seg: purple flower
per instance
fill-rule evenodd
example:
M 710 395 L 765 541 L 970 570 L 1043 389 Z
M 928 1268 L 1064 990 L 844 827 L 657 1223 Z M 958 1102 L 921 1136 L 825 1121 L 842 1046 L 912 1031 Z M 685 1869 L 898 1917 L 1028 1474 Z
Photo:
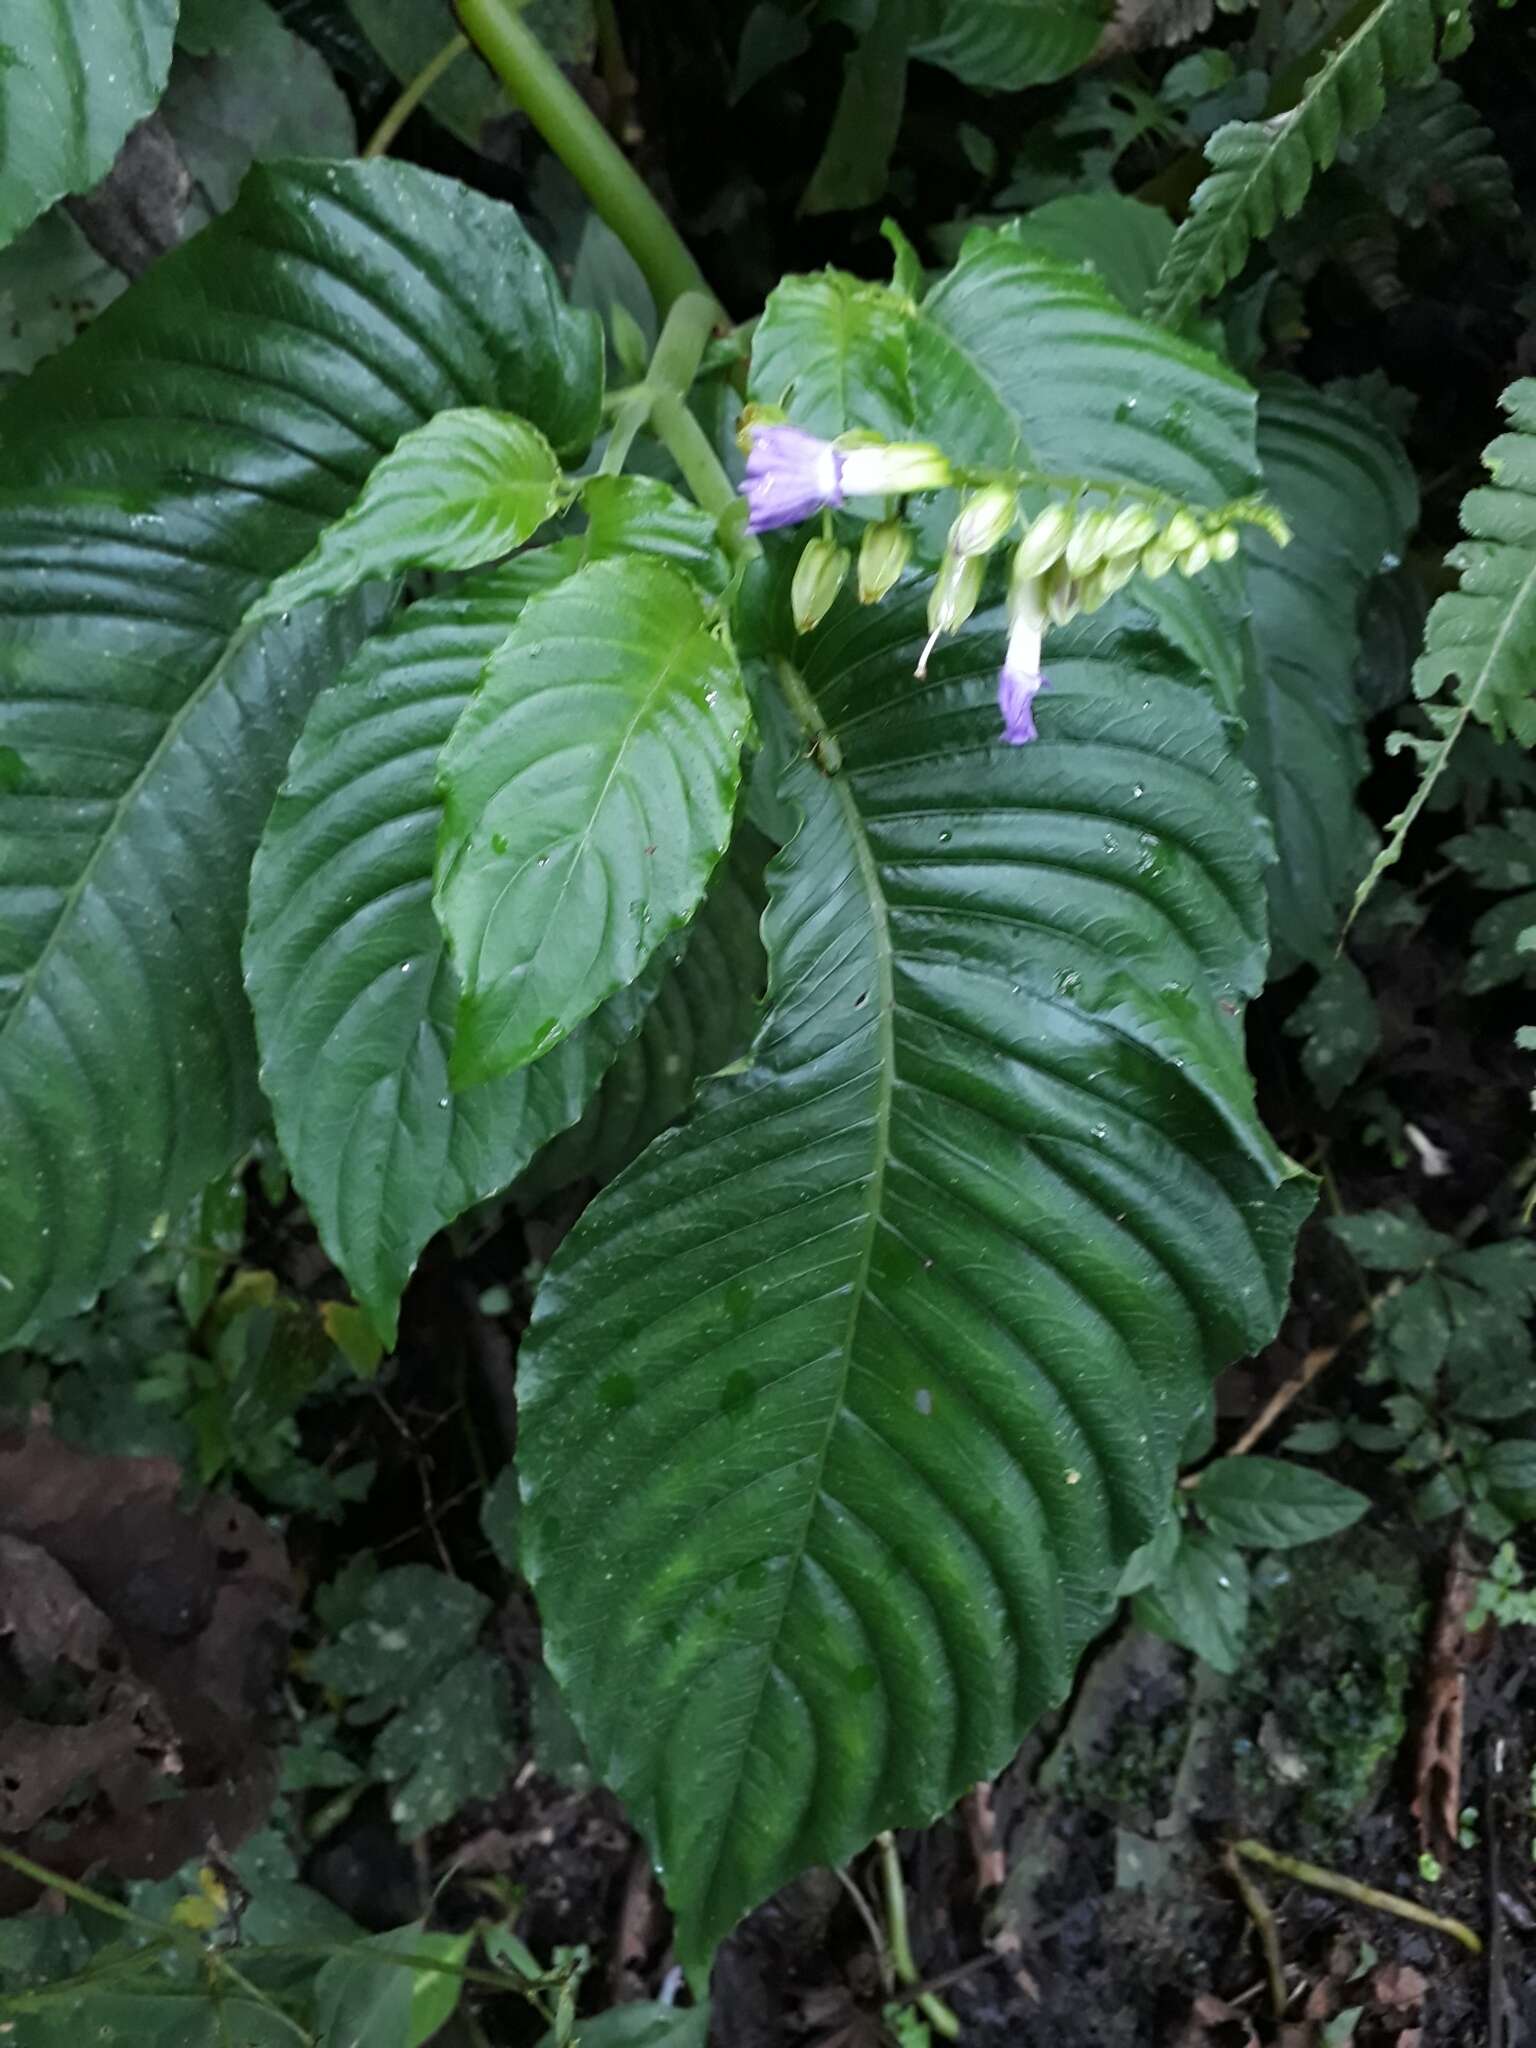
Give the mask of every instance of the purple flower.
M 1033 709 L 1034 699 L 1039 692 L 1050 687 L 1048 679 L 1040 672 L 1041 634 L 1039 628 L 1021 620 L 1011 631 L 1004 663 L 999 673 L 998 704 L 1004 723 L 1002 739 L 1008 745 L 1024 745 L 1038 738 Z
M 842 455 L 830 442 L 790 425 L 763 425 L 754 429 L 743 488 L 750 510 L 747 532 L 754 534 L 799 523 L 824 509 L 843 505 Z

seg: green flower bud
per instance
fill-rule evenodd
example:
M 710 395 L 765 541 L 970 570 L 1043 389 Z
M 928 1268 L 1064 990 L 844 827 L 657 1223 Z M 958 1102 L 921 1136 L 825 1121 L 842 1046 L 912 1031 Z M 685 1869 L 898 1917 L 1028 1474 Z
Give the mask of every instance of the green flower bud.
M 1158 529 L 1154 515 L 1145 506 L 1129 506 L 1113 514 L 1104 537 L 1104 550 L 1106 557 L 1136 555 L 1156 536 Z
M 787 415 L 781 407 L 756 401 L 746 404 L 739 416 L 735 439 L 742 454 L 750 454 L 754 432 L 762 426 L 787 424 Z
M 929 599 L 926 617 L 932 634 L 954 633 L 970 618 L 979 599 L 984 578 L 985 560 L 978 556 L 961 556 L 946 552 Z
M 988 554 L 1004 540 L 1012 529 L 1017 512 L 1017 492 L 1007 485 L 990 484 L 972 494 L 953 523 L 948 538 L 948 546 L 955 554 L 966 556 Z
M 1020 543 L 1015 559 L 1015 575 L 1039 575 L 1052 566 L 1064 552 L 1073 524 L 1071 512 L 1065 503 L 1057 502 L 1052 504 L 1029 524 Z
M 1177 565 L 1180 573 L 1187 577 L 1192 577 L 1204 570 L 1212 559 L 1212 551 L 1210 541 L 1202 535 L 1180 554 Z
M 1143 551 L 1140 560 L 1140 568 L 1149 578 L 1155 580 L 1168 574 L 1173 568 L 1178 558 L 1178 551 L 1169 544 L 1166 538 L 1158 538 L 1150 543 Z
M 1182 509 L 1175 512 L 1168 522 L 1163 537 L 1167 544 L 1178 555 L 1191 547 L 1204 536 L 1201 527 L 1190 513 Z
M 1076 576 L 1084 576 L 1093 570 L 1104 557 L 1106 536 L 1112 520 L 1107 512 L 1101 510 L 1087 513 L 1077 521 L 1067 541 L 1064 558 L 1069 571 Z
M 792 582 L 791 603 L 797 633 L 809 633 L 824 619 L 836 598 L 848 573 L 850 558 L 849 551 L 820 535 L 807 542 L 801 556 Z
M 839 441 L 841 487 L 845 497 L 889 496 L 947 488 L 955 481 L 947 459 L 937 445 L 921 443 L 889 443 L 877 445 L 848 445 Z
M 1231 560 L 1237 553 L 1239 548 L 1239 536 L 1235 528 L 1230 526 L 1220 528 L 1208 537 L 1212 558 L 1217 561 L 1224 562 Z
M 1079 587 L 1076 579 L 1072 577 L 1064 562 L 1058 561 L 1045 579 L 1047 608 L 1050 620 L 1058 625 L 1065 625 L 1075 616 L 1079 608 Z
M 858 593 L 860 602 L 867 605 L 880 602 L 900 579 L 910 557 L 912 543 L 909 532 L 898 519 L 869 524 L 864 531 L 858 562 Z
M 1105 597 L 1112 595 L 1130 581 L 1140 566 L 1139 559 L 1136 555 L 1123 554 L 1108 557 L 1095 573 L 1096 580 L 1101 584 Z

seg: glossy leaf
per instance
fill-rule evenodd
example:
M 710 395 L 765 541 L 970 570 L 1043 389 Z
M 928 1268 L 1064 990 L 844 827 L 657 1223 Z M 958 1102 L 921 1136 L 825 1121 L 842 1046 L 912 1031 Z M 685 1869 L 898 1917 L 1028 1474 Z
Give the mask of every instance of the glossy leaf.
M 430 904 L 440 809 L 435 784 L 438 757 L 490 657 L 504 644 L 530 595 L 559 581 L 579 560 L 574 543 L 533 552 L 408 609 L 388 631 L 372 639 L 314 705 L 253 865 L 245 969 L 262 1058 L 262 1084 L 273 1107 L 283 1152 L 325 1246 L 386 1341 L 393 1343 L 399 1296 L 426 1241 L 454 1218 L 512 1181 L 546 1140 L 580 1116 L 609 1062 L 641 1020 L 648 991 L 627 991 L 537 1064 L 463 1093 L 452 1094 L 448 1074 L 460 988 Z
M 1421 85 L 1433 71 L 1442 24 L 1449 40 L 1454 22 L 1466 19 L 1462 0 L 1379 0 L 1308 77 L 1296 104 L 1266 121 L 1229 123 L 1215 132 L 1206 148 L 1212 172 L 1195 192 L 1188 217 L 1178 231 L 1149 306 L 1158 316 L 1178 326 L 1242 269 L 1252 243 L 1269 235 L 1279 220 L 1297 214 L 1317 172 L 1334 163 L 1342 141 L 1371 127 L 1383 115 L 1388 85 Z
M 679 1919 L 679 1955 L 696 1966 L 741 1913 L 809 1863 L 840 1863 L 880 1826 L 927 1821 L 1011 1754 L 1028 1719 L 1064 1694 L 1077 1653 L 1107 1615 L 1122 1564 L 1166 1513 L 1176 1454 L 1217 1364 L 1268 1337 L 1285 1293 L 1293 1233 L 1311 1197 L 1256 1124 L 1240 1054 L 1241 1003 L 1263 980 L 1262 889 L 1242 776 L 1205 695 L 1161 680 L 1152 636 L 1089 630 L 1061 643 L 1036 745 L 996 744 L 996 635 L 970 629 L 912 676 L 925 624 L 920 590 L 866 613 L 846 603 L 813 640 L 805 681 L 845 764 L 829 777 L 792 744 L 782 789 L 804 822 L 770 869 L 771 1002 L 751 1061 L 597 1197 L 550 1263 L 519 1365 L 526 1564 L 539 1594 L 548 1655 L 596 1763 L 651 1839 Z
M 1371 854 L 1371 829 L 1357 806 L 1356 792 L 1368 766 L 1354 676 L 1364 595 L 1377 575 L 1399 563 L 1419 513 L 1416 481 L 1396 437 L 1346 397 L 1316 390 L 1291 377 L 1271 377 L 1260 386 L 1259 451 L 1267 494 L 1287 518 L 1293 538 L 1283 550 L 1266 533 L 1254 532 L 1244 544 L 1256 663 L 1242 705 L 1249 730 L 1245 750 L 1275 831 L 1277 860 L 1267 876 L 1275 973 L 1306 960 L 1321 966 L 1331 954 L 1345 905 Z
M 1247 1546 L 1274 1549 L 1291 1548 L 1340 1533 L 1360 1519 L 1370 1504 L 1365 1496 L 1309 1468 L 1281 1460 L 1248 1456 L 1219 1459 L 1201 1473 L 1195 1496 L 1200 1513 L 1218 1539 Z
M 1162 210 L 1113 191 L 1074 194 L 1051 200 L 1010 225 L 1009 231 L 1020 241 L 1069 265 L 1090 265 L 1128 312 L 1141 313 L 1173 238 L 1174 228 Z
M 699 1083 L 745 1053 L 753 1038 L 766 980 L 766 963 L 759 929 L 764 896 L 763 869 L 771 847 L 753 827 L 742 823 L 711 881 L 701 907 L 684 937 L 682 955 L 661 980 L 638 1033 L 622 1045 L 583 1117 L 544 1148 L 519 1186 L 525 1198 L 588 1176 L 606 1182 L 641 1152 L 653 1137 L 689 1112 Z
M 913 55 L 945 68 L 967 84 L 997 91 L 1013 91 L 1059 79 L 1088 61 L 1113 10 L 1112 0 L 925 0 L 929 26 L 915 43 Z
M 1204 1531 L 1185 1531 L 1166 1575 L 1136 1597 L 1134 1613 L 1139 1624 L 1194 1652 L 1215 1670 L 1229 1676 L 1238 1670 L 1246 1638 L 1250 1595 L 1249 1570 L 1241 1554 L 1228 1543 Z
M 450 1072 L 459 1088 L 513 1071 L 560 1043 L 607 998 L 635 980 L 661 941 L 691 917 L 728 839 L 748 709 L 736 659 L 711 630 L 699 593 L 688 579 L 661 562 L 627 557 L 594 562 L 529 604 L 446 744 L 439 767 L 443 806 L 435 901 L 463 986 Z
M 336 596 L 367 581 L 387 579 L 406 569 L 469 570 L 511 552 L 551 517 L 561 501 L 561 469 L 546 439 L 523 419 L 478 408 L 447 410 L 406 436 L 376 467 L 354 506 L 322 534 L 311 554 L 271 585 L 247 616 L 271 617 L 326 596 Z
M 658 479 L 634 475 L 598 475 L 587 480 L 581 488 L 581 506 L 588 523 L 581 540 L 583 560 L 600 560 L 616 554 L 641 552 L 672 561 L 712 594 L 723 593 L 730 573 L 717 539 L 715 522 L 691 501 Z
M 262 1120 L 250 1020 L 238 973 L 249 861 L 309 700 L 344 666 L 367 615 L 355 601 L 242 630 L 243 613 L 353 500 L 383 452 L 444 406 L 482 403 L 526 414 L 559 446 L 578 445 L 596 426 L 600 385 L 596 325 L 561 308 L 549 270 L 508 209 L 418 170 L 381 163 L 253 171 L 236 208 L 113 305 L 83 338 L 0 399 L 6 490 L 0 505 L 0 743 L 19 764 L 0 801 L 0 1343 L 79 1307 L 131 1262 L 157 1214 L 178 1211 L 241 1152 Z
M 896 439 L 913 431 L 914 411 L 909 376 L 909 339 L 905 303 L 892 291 L 831 270 L 814 275 L 788 277 L 770 294 L 753 336 L 750 390 L 753 399 L 787 407 L 797 425 L 828 438 L 859 427 Z
M 62 196 L 88 189 L 107 173 L 130 128 L 153 109 L 169 73 L 177 9 L 176 0 L 94 0 L 88 9 L 47 0 L 10 0 L 4 19 L 4 53 L 0 60 L 0 247 L 9 242 Z

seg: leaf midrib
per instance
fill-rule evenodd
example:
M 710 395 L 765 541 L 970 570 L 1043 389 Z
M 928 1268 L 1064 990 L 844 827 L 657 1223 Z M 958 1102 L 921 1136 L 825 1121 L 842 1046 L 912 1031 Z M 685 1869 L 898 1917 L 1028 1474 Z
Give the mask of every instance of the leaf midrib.
M 770 1672 L 777 1667 L 779 1645 L 808 1545 L 830 1449 L 846 1404 L 856 1330 L 868 1288 L 883 1202 L 883 1189 L 890 1156 L 890 1126 L 895 1087 L 893 948 L 889 914 L 876 860 L 847 777 L 840 773 L 826 778 L 843 817 L 870 908 L 875 941 L 878 1006 L 874 1035 L 879 1067 L 872 1172 L 868 1180 L 865 1235 L 849 1297 L 837 1396 L 808 1487 L 806 1511 L 783 1574 L 784 1593 L 771 1637 L 764 1644 L 757 1688 L 737 1757 L 745 1756 L 754 1741 Z M 736 1805 L 744 1775 L 739 1766 L 734 1775 L 730 1807 L 715 1835 L 715 1849 L 699 1892 L 707 1897 L 713 1886 L 725 1845 L 735 1823 Z M 831 730 L 817 711 L 817 722 L 821 731 Z M 816 702 L 806 688 L 805 697 L 813 708 Z M 807 828 L 802 814 L 801 833 Z

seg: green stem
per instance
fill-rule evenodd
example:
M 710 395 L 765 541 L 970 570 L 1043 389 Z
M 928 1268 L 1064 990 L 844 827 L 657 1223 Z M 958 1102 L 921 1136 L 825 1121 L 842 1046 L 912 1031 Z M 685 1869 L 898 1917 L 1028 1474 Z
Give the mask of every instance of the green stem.
M 745 512 L 744 505 L 702 427 L 679 395 L 661 392 L 652 405 L 651 426 L 658 440 L 667 448 L 699 506 L 718 522 L 722 543 L 732 555 L 756 550 L 756 541 L 749 542 L 744 530 L 735 523 L 737 515 Z
M 877 1839 L 883 1871 L 888 1935 L 893 1965 L 902 1983 L 916 1987 L 922 1981 L 911 1950 L 907 1918 L 905 1889 L 893 1834 L 884 1831 Z M 955 2014 L 932 1993 L 918 1992 L 914 2001 L 937 2032 L 945 2039 L 953 2040 L 959 2038 L 960 2026 Z
M 403 89 L 382 118 L 361 153 L 365 160 L 386 155 L 402 127 L 433 87 L 457 59 L 471 47 L 467 37 L 459 32 L 442 48 Z
M 649 423 L 658 404 L 671 397 L 681 402 L 692 384 L 715 323 L 717 308 L 707 293 L 685 292 L 668 313 L 644 380 L 624 392 L 615 410 L 614 422 L 600 468 L 602 475 L 621 473 L 636 435 Z
M 514 100 L 583 188 L 599 216 L 616 232 L 643 272 L 663 316 L 685 292 L 709 292 L 701 271 L 662 208 L 610 136 L 516 10 L 513 0 L 456 0 L 460 23 Z
M 1328 1869 L 1278 1853 L 1257 1840 L 1243 1839 L 1230 1844 L 1235 1855 L 1273 1870 L 1312 1888 L 1326 1891 L 1444 1933 L 1476 1954 L 1481 1954 L 1484 1946 L 1479 1936 L 1462 1921 L 1437 1914 L 1413 1901 L 1385 1892 Z

